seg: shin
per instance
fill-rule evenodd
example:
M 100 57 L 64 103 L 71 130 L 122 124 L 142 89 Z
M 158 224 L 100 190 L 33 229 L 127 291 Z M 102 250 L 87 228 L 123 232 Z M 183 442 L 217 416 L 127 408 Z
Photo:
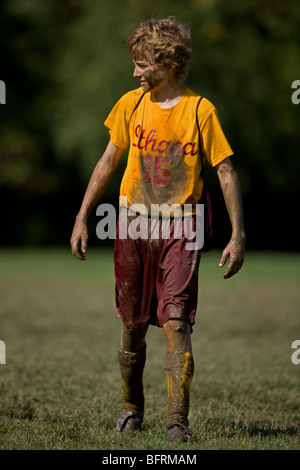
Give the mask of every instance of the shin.
M 135 329 L 128 329 L 124 327 L 123 328 L 121 344 L 118 350 L 118 357 L 120 368 L 122 388 L 123 408 L 133 412 L 142 412 L 144 409 L 143 374 L 146 358 L 146 344 L 145 339 L 147 328 Z
M 167 386 L 167 417 L 166 424 L 167 428 L 175 424 L 181 423 L 188 426 L 189 400 L 191 383 L 193 378 L 194 368 L 194 362 L 192 353 L 190 333 L 190 325 L 180 320 L 169 320 L 164 326 L 168 347 L 167 358 L 164 366 L 166 374 Z

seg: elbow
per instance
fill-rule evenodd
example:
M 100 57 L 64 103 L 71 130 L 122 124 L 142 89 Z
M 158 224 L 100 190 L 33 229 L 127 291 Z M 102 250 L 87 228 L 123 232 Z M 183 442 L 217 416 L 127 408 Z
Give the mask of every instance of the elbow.
M 239 186 L 239 182 L 237 173 L 235 169 L 233 168 L 229 168 L 231 169 L 220 169 L 218 172 L 218 177 L 222 188 L 226 189 L 230 186 Z

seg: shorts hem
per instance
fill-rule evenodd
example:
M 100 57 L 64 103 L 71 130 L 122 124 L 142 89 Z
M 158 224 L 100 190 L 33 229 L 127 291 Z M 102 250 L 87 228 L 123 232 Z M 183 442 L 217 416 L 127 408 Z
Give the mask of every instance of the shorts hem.
M 122 314 L 118 311 L 117 310 L 116 317 L 122 320 L 124 326 L 128 329 L 134 329 L 143 328 L 149 325 L 150 323 L 149 321 L 143 322 L 136 320 L 138 321 L 135 321 L 125 320 Z
M 195 321 L 196 309 L 193 308 L 188 314 L 184 311 L 182 309 L 178 308 L 174 305 L 169 304 L 165 307 L 163 315 L 158 315 L 158 318 L 159 326 L 164 326 L 162 325 L 171 319 L 176 319 L 180 320 L 185 321 L 191 325 L 191 326 L 195 324 Z

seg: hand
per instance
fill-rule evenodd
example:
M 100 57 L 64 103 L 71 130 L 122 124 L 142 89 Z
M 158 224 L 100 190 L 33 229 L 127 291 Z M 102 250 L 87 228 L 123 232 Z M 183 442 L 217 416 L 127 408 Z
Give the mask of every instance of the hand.
M 232 238 L 228 244 L 223 251 L 222 256 L 220 260 L 219 267 L 223 267 L 226 262 L 228 257 L 230 260 L 226 271 L 224 275 L 223 274 L 224 279 L 228 279 L 238 272 L 241 268 L 243 264 L 244 260 L 245 248 L 245 239 L 239 239 Z
M 88 231 L 86 223 L 82 221 L 76 219 L 72 234 L 70 241 L 72 250 L 72 254 L 76 257 L 81 260 L 86 260 L 86 256 L 85 255 L 87 251 L 88 235 Z

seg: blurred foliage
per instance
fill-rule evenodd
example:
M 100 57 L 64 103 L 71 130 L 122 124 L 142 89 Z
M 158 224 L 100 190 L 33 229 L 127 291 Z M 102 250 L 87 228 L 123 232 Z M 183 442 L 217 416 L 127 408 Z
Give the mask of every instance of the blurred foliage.
M 300 107 L 291 102 L 291 83 L 300 77 L 300 3 L 292 0 L 226 0 L 166 0 L 151 2 L 144 0 L 112 0 L 108 2 L 73 0 L 47 2 L 39 0 L 2 0 L 0 9 L 1 65 L 0 79 L 6 83 L 6 105 L 0 106 L 0 189 L 2 218 L 1 244 L 33 244 L 68 243 L 74 220 L 90 175 L 108 140 L 108 133 L 103 123 L 109 111 L 122 94 L 138 86 L 132 75 L 132 63 L 125 46 L 126 39 L 141 21 L 153 16 L 159 18 L 175 15 L 178 20 L 190 25 L 193 39 L 193 56 L 186 86 L 211 100 L 218 110 L 223 128 L 236 155 L 233 162 L 239 173 L 243 194 L 249 248 L 298 249 L 295 216 L 297 212 L 300 163 L 297 153 L 300 146 Z M 224 244 L 229 232 L 228 219 L 214 170 L 208 168 L 207 173 L 213 201 L 216 244 Z M 117 201 L 120 179 L 126 164 L 125 155 L 104 197 L 107 201 Z

